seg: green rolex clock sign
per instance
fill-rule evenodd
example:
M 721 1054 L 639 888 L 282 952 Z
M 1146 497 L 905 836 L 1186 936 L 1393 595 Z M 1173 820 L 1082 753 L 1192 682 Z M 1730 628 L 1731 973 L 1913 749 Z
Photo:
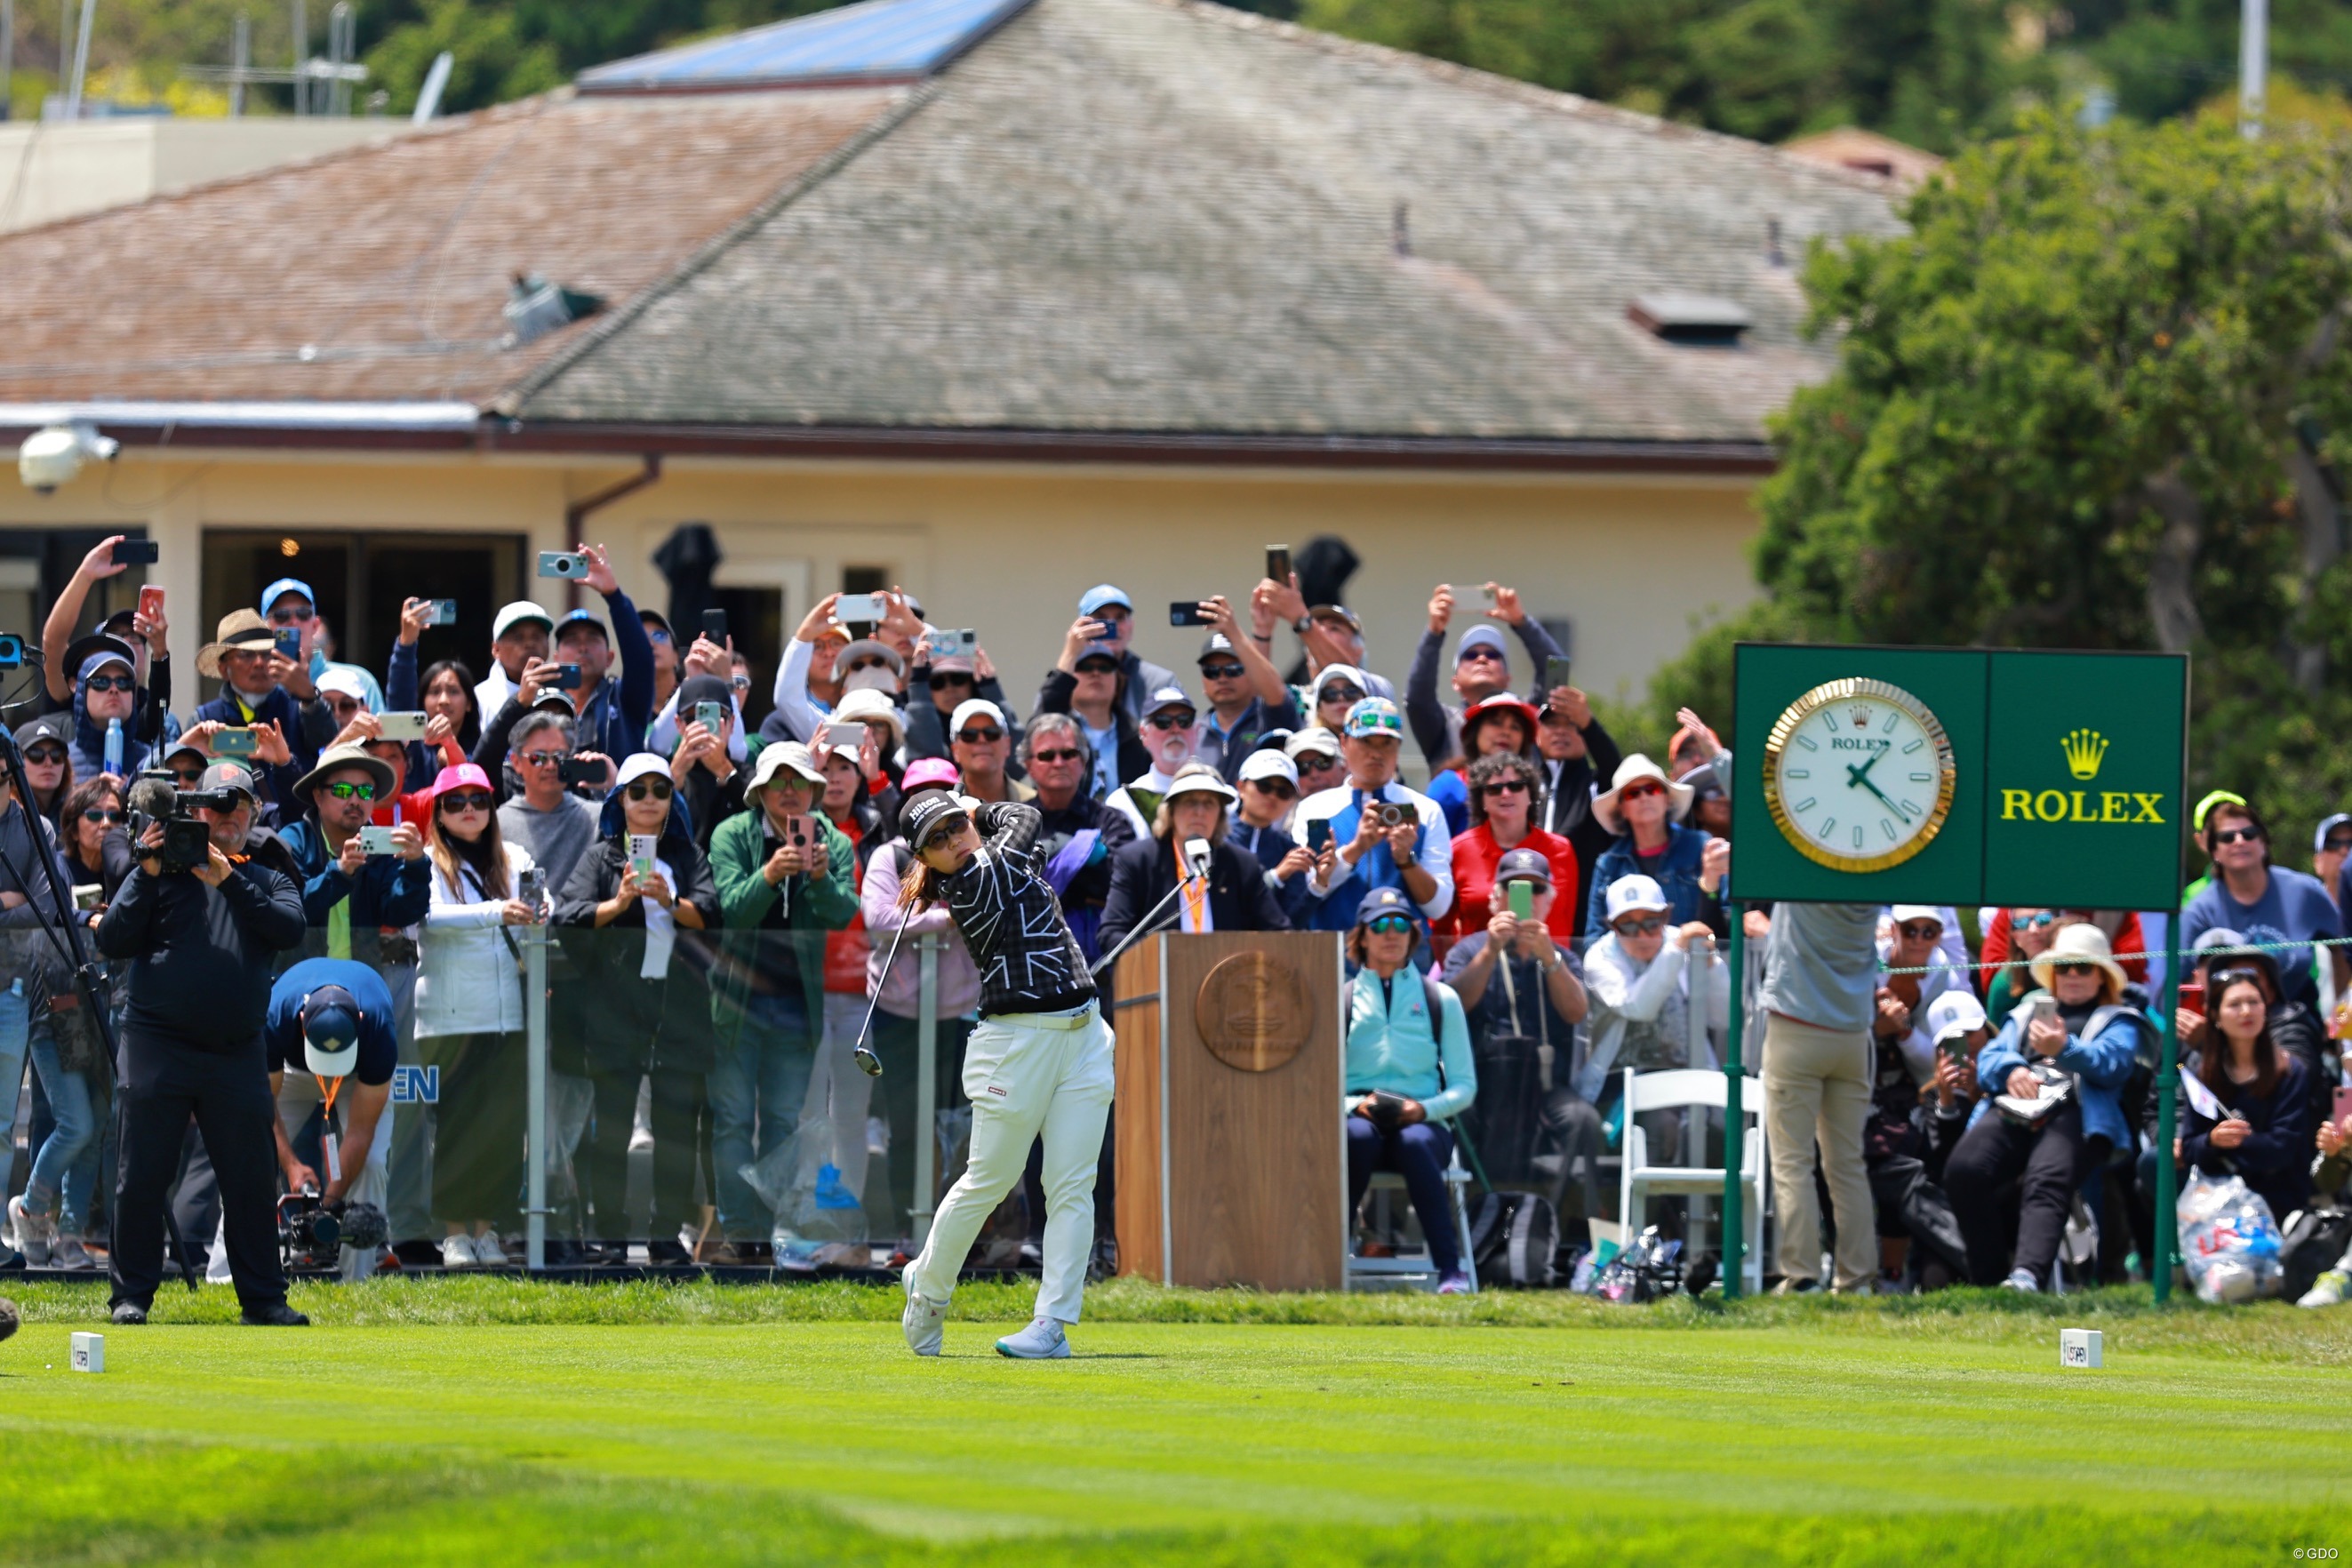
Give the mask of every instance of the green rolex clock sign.
M 1742 900 L 2170 910 L 2178 903 L 2185 789 L 2188 659 L 2175 655 L 1740 644 L 1735 654 L 1733 897 Z

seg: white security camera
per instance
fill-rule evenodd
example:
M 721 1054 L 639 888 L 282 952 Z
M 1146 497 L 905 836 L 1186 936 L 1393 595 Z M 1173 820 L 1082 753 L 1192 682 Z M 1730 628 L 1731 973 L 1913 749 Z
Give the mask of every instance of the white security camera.
M 120 450 L 120 442 L 100 434 L 86 423 L 47 426 L 25 439 L 20 447 L 18 467 L 21 483 L 38 493 L 47 494 L 78 477 L 88 459 L 111 460 Z

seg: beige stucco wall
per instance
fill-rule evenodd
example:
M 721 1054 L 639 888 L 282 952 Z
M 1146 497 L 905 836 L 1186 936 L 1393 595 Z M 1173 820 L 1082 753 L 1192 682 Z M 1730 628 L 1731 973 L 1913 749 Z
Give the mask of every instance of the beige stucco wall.
M 210 120 L 142 116 L 68 122 L 24 122 L 0 126 L 0 232 L 24 228 L 131 203 L 405 132 L 406 121 L 319 117 L 252 117 Z
M 1536 614 L 1572 618 L 1579 684 L 1607 697 L 1638 696 L 1650 672 L 1685 646 L 1695 621 L 1729 612 L 1754 595 L 1745 545 L 1753 530 L 1750 480 L 1643 477 L 1355 474 L 1325 469 L 1261 471 L 673 460 L 661 481 L 599 512 L 590 533 L 619 552 L 630 591 L 658 605 L 667 592 L 650 555 L 679 521 L 712 522 L 729 555 L 720 581 L 783 586 L 788 627 L 853 564 L 888 565 L 940 626 L 975 625 L 1013 692 L 1025 694 L 1056 655 L 1080 591 L 1104 578 L 1122 584 L 1139 605 L 1138 651 L 1189 675 L 1202 634 L 1166 626 L 1168 600 L 1222 591 L 1239 597 L 1257 580 L 1265 546 L 1338 533 L 1363 558 L 1349 597 L 1367 622 L 1373 667 L 1402 681 L 1434 582 L 1452 581 L 1473 611 L 1488 577 L 1517 585 Z M 0 486 L 0 528 L 144 523 L 164 547 L 157 574 L 176 607 L 200 604 L 199 539 L 205 527 L 383 528 L 526 532 L 535 549 L 558 548 L 565 503 L 625 477 L 635 465 L 520 458 L 221 454 L 160 459 L 134 448 L 49 497 Z M 188 661 L 209 631 L 181 613 L 172 626 L 174 658 Z

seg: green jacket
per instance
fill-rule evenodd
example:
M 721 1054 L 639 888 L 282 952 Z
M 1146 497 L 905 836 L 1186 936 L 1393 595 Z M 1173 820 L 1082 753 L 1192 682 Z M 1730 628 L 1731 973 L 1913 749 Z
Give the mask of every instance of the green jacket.
M 769 883 L 760 871 L 768 858 L 764 813 L 755 805 L 720 823 L 710 840 L 709 861 L 722 915 L 721 959 L 712 977 L 713 1017 L 724 1031 L 740 1022 L 742 996 L 761 984 L 760 952 L 763 942 L 790 942 L 795 957 L 813 1032 L 822 1027 L 825 933 L 845 929 L 861 910 L 855 886 L 856 844 L 819 813 L 808 818 L 824 833 L 829 864 L 825 876 L 789 878 L 783 889 Z

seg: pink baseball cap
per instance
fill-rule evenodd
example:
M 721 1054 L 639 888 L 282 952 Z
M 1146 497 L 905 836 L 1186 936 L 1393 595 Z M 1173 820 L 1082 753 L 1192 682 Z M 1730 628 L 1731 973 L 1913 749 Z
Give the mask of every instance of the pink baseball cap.
M 495 793 L 491 781 L 481 767 L 470 762 L 443 767 L 435 779 L 431 792 L 436 800 L 440 795 L 469 785 Z
M 939 787 L 953 791 L 960 784 L 960 773 L 953 763 L 944 759 L 928 758 L 915 762 L 907 768 L 901 782 L 902 792 L 910 795 L 919 787 Z

